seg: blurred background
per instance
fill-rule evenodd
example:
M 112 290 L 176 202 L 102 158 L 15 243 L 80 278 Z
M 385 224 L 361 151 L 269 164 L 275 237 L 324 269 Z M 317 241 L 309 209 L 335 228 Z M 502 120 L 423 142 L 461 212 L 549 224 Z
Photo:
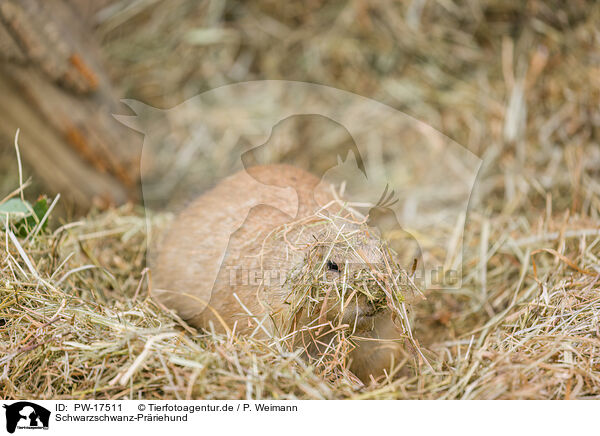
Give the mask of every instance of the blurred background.
M 13 142 L 17 126 L 21 129 L 20 142 L 26 177 L 32 177 L 36 192 L 62 192 L 62 203 L 76 212 L 141 199 L 139 165 L 143 136 L 117 122 L 110 114 L 133 115 L 119 100 L 126 97 L 166 110 L 215 87 L 249 80 L 285 79 L 331 86 L 380 101 L 436 129 L 483 160 L 475 205 L 486 212 L 528 212 L 532 206 L 543 207 L 551 193 L 555 207 L 598 213 L 591 194 L 599 191 L 600 151 L 598 143 L 600 120 L 600 4 L 590 1 L 364 1 L 308 1 L 289 4 L 275 1 L 170 1 L 1 0 L 0 5 L 0 37 L 2 101 L 0 119 L 0 188 L 3 194 L 14 189 L 17 177 Z M 187 127 L 196 119 L 193 113 Z

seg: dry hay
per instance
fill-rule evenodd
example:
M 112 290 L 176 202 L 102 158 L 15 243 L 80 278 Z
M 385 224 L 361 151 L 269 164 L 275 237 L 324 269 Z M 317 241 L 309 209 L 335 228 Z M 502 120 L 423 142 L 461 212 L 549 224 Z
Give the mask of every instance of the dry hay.
M 417 374 L 392 377 L 366 387 L 346 373 L 326 381 L 318 367 L 307 363 L 297 350 L 290 351 L 257 339 L 194 331 L 148 297 L 149 274 L 144 270 L 145 222 L 139 210 L 128 207 L 89 216 L 81 221 L 62 225 L 53 232 L 41 231 L 33 238 L 16 237 L 13 231 L 2 230 L 3 248 L 0 293 L 2 393 L 4 398 L 581 398 L 599 395 L 598 322 L 600 311 L 598 255 L 600 251 L 600 230 L 589 221 L 565 218 L 558 224 L 550 218 L 538 231 L 504 217 L 471 222 L 465 261 L 466 276 L 463 288 L 454 294 L 428 295 L 428 300 L 415 305 L 416 338 L 423 346 L 432 366 L 420 365 Z M 480 294 L 476 301 L 468 295 L 469 283 L 480 280 L 484 264 L 487 294 Z M 490 229 L 489 240 L 495 242 L 482 253 L 477 225 Z M 150 222 L 159 225 L 169 217 L 155 216 Z
M 430 365 L 365 388 L 346 376 L 327 381 L 295 353 L 279 352 L 262 341 L 191 331 L 148 297 L 149 275 L 143 270 L 144 220 L 140 210 L 129 208 L 90 214 L 79 222 L 57 225 L 29 240 L 11 238 L 1 227 L 0 269 L 0 391 L 3 398 L 446 398 L 595 398 L 599 397 L 600 235 L 600 135 L 597 26 L 600 9 L 596 2 L 410 2 L 404 3 L 328 2 L 326 7 L 316 1 L 314 9 L 278 6 L 278 2 L 208 2 L 195 9 L 189 0 L 173 2 L 139 1 L 134 6 L 104 11 L 98 31 L 116 79 L 129 95 L 160 106 L 171 106 L 199 92 L 225 83 L 264 78 L 281 78 L 327 84 L 368 96 L 410 113 L 447 134 L 484 159 L 465 232 L 461 289 L 426 293 L 427 300 L 414 305 L 410 320 Z
M 297 354 L 289 353 L 281 355 L 266 343 L 246 338 L 220 336 L 205 332 L 198 334 L 148 298 L 148 276 L 143 269 L 143 253 L 145 246 L 145 221 L 138 211 L 123 209 L 103 214 L 94 218 L 61 226 L 54 233 L 41 234 L 30 242 L 17 239 L 9 232 L 3 231 L 1 303 L 2 333 L 2 391 L 5 398 L 241 398 L 257 397 L 292 398 L 306 395 L 317 398 L 329 398 L 335 395 L 332 390 Z

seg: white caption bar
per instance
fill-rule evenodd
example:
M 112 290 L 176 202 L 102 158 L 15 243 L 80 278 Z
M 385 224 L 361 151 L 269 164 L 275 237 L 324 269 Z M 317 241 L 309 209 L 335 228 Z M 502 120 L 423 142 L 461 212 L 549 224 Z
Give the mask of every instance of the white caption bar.
M 0 434 L 44 436 L 52 434 L 86 436 L 139 432 L 145 434 L 219 434 L 338 435 L 354 434 L 371 435 L 440 435 L 458 434 L 462 435 L 515 434 L 587 434 L 597 424 L 592 421 L 599 406 L 596 402 L 478 401 L 467 402 L 401 401 L 87 401 L 8 401 L 0 401 L 4 408 L 0 422 Z

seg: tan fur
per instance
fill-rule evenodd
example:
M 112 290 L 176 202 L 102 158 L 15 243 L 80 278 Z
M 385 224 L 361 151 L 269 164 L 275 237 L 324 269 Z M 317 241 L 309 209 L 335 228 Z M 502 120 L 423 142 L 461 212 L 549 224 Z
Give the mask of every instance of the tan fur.
M 267 314 L 280 313 L 287 295 L 277 278 L 270 282 L 262 276 L 243 282 L 250 275 L 262 270 L 278 272 L 302 263 L 306 254 L 279 244 L 264 245 L 263 241 L 275 229 L 286 223 L 313 215 L 319 207 L 330 203 L 333 197 L 329 187 L 314 176 L 300 169 L 285 164 L 253 167 L 230 176 L 190 204 L 176 219 L 159 246 L 152 266 L 154 278 L 154 295 L 192 325 L 202 328 L 214 328 L 219 331 L 235 328 L 237 333 L 250 333 L 255 327 L 257 322 L 251 323 L 247 311 L 261 319 Z M 375 352 L 375 342 L 364 341 L 350 356 L 355 372 L 362 380 L 368 380 L 370 375 L 379 376 L 401 350 L 397 343 L 389 342 Z M 365 337 L 378 338 L 380 330 L 387 339 L 399 337 L 388 313 L 388 317 L 380 316 L 365 329 Z M 359 302 L 346 316 L 360 318 L 371 309 Z

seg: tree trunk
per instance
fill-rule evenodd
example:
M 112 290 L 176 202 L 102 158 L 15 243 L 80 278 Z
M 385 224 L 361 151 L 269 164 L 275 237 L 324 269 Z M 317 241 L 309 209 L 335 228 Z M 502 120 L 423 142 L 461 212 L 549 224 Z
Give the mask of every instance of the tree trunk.
M 138 197 L 139 159 L 142 138 L 123 126 L 111 116 L 117 112 L 117 100 L 111 85 L 103 73 L 97 44 L 90 37 L 89 15 L 102 2 L 55 0 L 0 0 L 0 143 L 3 147 L 12 146 L 16 130 L 20 128 L 19 146 L 23 158 L 44 182 L 50 191 L 60 192 L 79 206 L 118 204 Z

